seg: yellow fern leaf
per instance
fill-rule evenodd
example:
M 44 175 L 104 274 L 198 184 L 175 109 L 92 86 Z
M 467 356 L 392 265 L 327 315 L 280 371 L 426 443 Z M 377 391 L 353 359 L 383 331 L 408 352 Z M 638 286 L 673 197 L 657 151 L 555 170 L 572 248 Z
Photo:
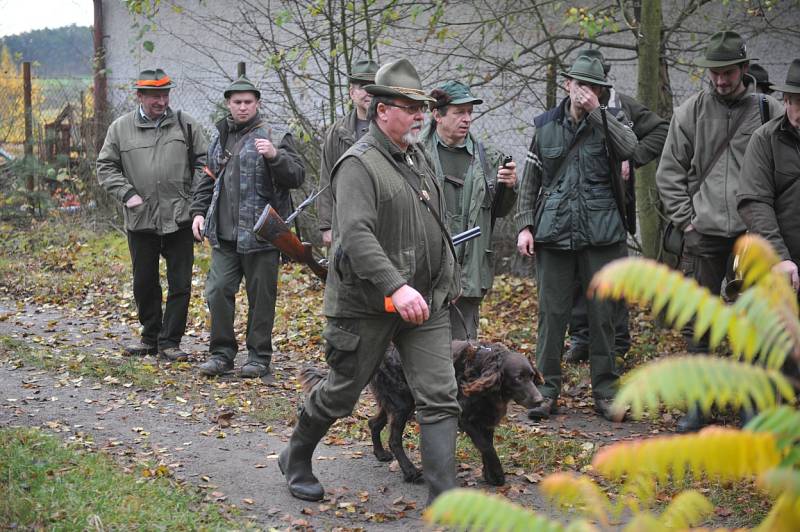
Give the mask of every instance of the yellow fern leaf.
M 772 433 L 757 433 L 713 426 L 694 434 L 662 437 L 618 443 L 600 450 L 592 462 L 593 468 L 608 478 L 616 479 L 625 475 L 632 476 L 643 474 L 653 475 L 660 481 L 665 481 L 670 474 L 678 481 L 682 480 L 687 470 L 697 476 L 704 475 L 722 480 L 749 479 L 777 466 L 782 458 Z
M 755 406 L 759 412 L 776 406 L 778 394 L 789 401 L 793 400 L 794 392 L 790 382 L 778 371 L 749 365 L 728 359 L 704 356 L 684 356 L 664 358 L 636 368 L 624 377 L 614 402 L 614 408 L 621 411 L 629 406 L 633 417 L 642 417 L 645 413 L 656 414 L 662 404 L 672 407 L 683 407 L 688 404 L 699 403 L 702 409 L 708 413 L 713 403 L 718 406 L 749 407 Z
M 608 515 L 611 509 L 611 503 L 603 491 L 590 478 L 569 473 L 561 472 L 548 475 L 540 484 L 541 491 L 560 506 L 576 506 L 584 513 L 593 517 L 604 526 L 608 526 Z
M 668 529 L 677 529 L 682 530 L 696 525 L 704 521 L 714 510 L 714 505 L 698 491 L 694 490 L 687 490 L 677 495 L 663 512 L 659 519 L 662 526 Z
M 644 513 L 636 514 L 630 522 L 623 529 L 624 532 L 650 532 L 656 530 L 662 529 L 663 525 L 659 521 L 655 515 L 646 512 Z

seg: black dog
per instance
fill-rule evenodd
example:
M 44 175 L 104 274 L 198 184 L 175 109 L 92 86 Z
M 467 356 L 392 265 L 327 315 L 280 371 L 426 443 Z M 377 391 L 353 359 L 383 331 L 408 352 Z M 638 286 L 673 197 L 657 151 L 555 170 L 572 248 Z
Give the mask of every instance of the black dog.
M 510 350 L 501 344 L 475 343 L 455 340 L 452 344 L 452 353 L 458 387 L 458 400 L 462 410 L 458 427 L 469 436 L 482 456 L 484 481 L 497 486 L 505 484 L 505 475 L 493 443 L 495 428 L 506 415 L 508 402 L 513 400 L 525 408 L 532 408 L 543 402 L 543 397 L 535 385 L 543 383 L 541 373 L 534 369 L 526 357 Z M 390 346 L 382 363 L 370 382 L 370 388 L 379 407 L 377 414 L 369 420 L 374 454 L 379 461 L 390 461 L 397 457 L 405 482 L 422 482 L 422 472 L 410 460 L 403 449 L 402 438 L 405 426 L 415 411 L 415 402 L 404 375 L 398 352 L 394 346 Z M 304 390 L 309 391 L 324 375 L 314 368 L 305 368 L 300 377 Z M 390 426 L 389 445 L 391 453 L 383 447 L 380 434 L 388 422 Z

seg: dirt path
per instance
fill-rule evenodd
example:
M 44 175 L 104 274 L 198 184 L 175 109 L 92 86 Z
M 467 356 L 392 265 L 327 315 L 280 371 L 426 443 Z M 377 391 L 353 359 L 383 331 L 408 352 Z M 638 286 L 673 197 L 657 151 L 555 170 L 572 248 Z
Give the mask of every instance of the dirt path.
M 318 529 L 413 530 L 422 529 L 421 508 L 427 493 L 425 486 L 402 483 L 401 475 L 373 458 L 368 442 L 355 441 L 350 445 L 320 445 L 315 456 L 315 470 L 330 496 L 323 504 L 302 502 L 289 495 L 275 461 L 291 430 L 283 423 L 269 426 L 241 415 L 221 423 L 205 410 L 193 408 L 192 401 L 157 389 L 138 389 L 125 383 L 95 381 L 68 373 L 56 374 L 27 365 L 20 366 L 11 356 L 0 354 L 0 426 L 38 426 L 89 447 L 109 453 L 134 472 L 140 472 L 142 463 L 164 464 L 175 478 L 205 490 L 209 499 L 236 505 L 262 527 L 286 528 L 309 525 Z M 0 302 L 0 336 L 34 345 L 51 343 L 52 349 L 83 349 L 86 357 L 118 350 L 118 338 L 131 338 L 127 325 L 120 323 L 96 328 L 96 319 L 52 307 L 22 306 L 7 300 Z M 592 414 L 588 405 L 535 426 L 544 432 L 597 443 L 643 435 L 652 428 L 642 423 L 613 424 Z M 510 474 L 504 493 L 534 510 L 550 512 L 535 486 L 522 475 Z M 290 356 L 282 355 L 273 360 L 277 381 L 296 368 Z M 203 338 L 192 338 L 183 346 L 201 355 L 193 357 L 192 364 L 203 358 Z M 510 411 L 509 422 L 532 424 L 516 404 Z M 199 379 L 199 395 L 213 394 L 212 386 Z M 471 478 L 466 470 L 461 476 L 464 482 Z M 493 491 L 483 483 L 476 486 Z

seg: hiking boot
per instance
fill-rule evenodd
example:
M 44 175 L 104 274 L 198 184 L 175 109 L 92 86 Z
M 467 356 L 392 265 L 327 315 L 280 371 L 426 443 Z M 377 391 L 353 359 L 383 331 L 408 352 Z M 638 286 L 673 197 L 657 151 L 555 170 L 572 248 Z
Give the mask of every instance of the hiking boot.
M 175 362 L 184 362 L 188 360 L 188 354 L 183 351 L 178 347 L 168 347 L 170 348 L 165 348 L 159 351 L 159 355 L 163 358 Z
M 607 420 L 614 422 L 620 422 L 624 421 L 627 415 L 627 409 L 618 412 L 612 408 L 613 399 L 596 399 L 594 401 L 594 408 L 595 412 Z
M 198 371 L 205 376 L 219 376 L 231 372 L 233 369 L 233 361 L 230 361 L 222 357 L 217 356 L 213 356 L 198 367 Z
M 270 373 L 269 365 L 254 361 L 248 361 L 241 367 L 240 372 L 240 377 L 245 378 L 259 378 L 264 376 Z
M 557 399 L 545 397 L 542 403 L 536 407 L 528 410 L 527 415 L 529 419 L 536 421 L 549 418 L 550 416 L 558 413 Z
M 686 415 L 679 419 L 676 425 L 676 432 L 683 433 L 689 433 L 698 431 L 707 425 L 707 421 L 699 406 L 691 406 Z
M 307 415 L 304 410 L 299 413 L 297 424 L 293 431 L 288 444 L 280 453 L 278 459 L 278 465 L 281 472 L 285 477 L 290 494 L 297 498 L 309 501 L 318 501 L 324 498 L 324 488 L 313 473 L 311 461 L 315 448 L 333 422 L 316 420 Z
M 564 357 L 564 361 L 571 364 L 576 364 L 583 361 L 587 361 L 589 358 L 589 352 L 587 344 L 573 344 L 570 348 Z
M 139 341 L 132 344 L 130 344 L 124 347 L 124 354 L 128 356 L 138 356 L 155 355 L 158 351 L 156 345 L 152 345 L 143 341 Z

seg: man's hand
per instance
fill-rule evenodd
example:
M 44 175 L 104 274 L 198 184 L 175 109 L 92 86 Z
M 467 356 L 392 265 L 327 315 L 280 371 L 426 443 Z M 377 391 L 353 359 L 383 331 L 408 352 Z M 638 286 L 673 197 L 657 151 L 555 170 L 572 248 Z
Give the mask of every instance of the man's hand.
M 516 164 L 513 160 L 506 165 L 499 168 L 498 172 L 496 177 L 498 182 L 503 184 L 509 188 L 513 188 L 517 181 Z
M 403 285 L 391 295 L 392 303 L 403 320 L 417 325 L 421 324 L 429 318 L 430 314 L 430 310 L 425 300 L 418 291 L 408 285 Z
M 321 236 L 323 245 L 327 247 L 330 247 L 332 243 L 332 230 L 328 229 L 330 230 L 327 230 L 323 231 Z
M 143 204 L 143 199 L 138 194 L 134 194 L 133 196 L 126 201 L 125 206 L 129 208 L 133 208 L 139 206 Z
M 195 238 L 198 242 L 202 242 L 203 238 L 204 224 L 204 216 L 200 215 L 196 215 L 193 220 L 192 225 L 192 232 Z
M 774 272 L 786 274 L 789 278 L 791 284 L 796 293 L 800 288 L 800 277 L 798 273 L 798 266 L 791 260 L 783 260 L 771 268 Z
M 630 177 L 630 161 L 626 160 L 621 162 L 621 177 L 622 177 L 624 181 L 628 181 Z
M 270 140 L 261 138 L 255 140 L 255 146 L 258 153 L 268 160 L 274 159 L 277 155 L 277 150 Z
M 576 105 L 588 113 L 600 106 L 597 95 L 587 86 L 581 85 L 575 82 L 571 84 L 570 98 Z
M 534 255 L 534 238 L 529 228 L 526 227 L 519 232 L 517 243 L 517 248 L 520 254 L 524 256 L 531 257 Z

